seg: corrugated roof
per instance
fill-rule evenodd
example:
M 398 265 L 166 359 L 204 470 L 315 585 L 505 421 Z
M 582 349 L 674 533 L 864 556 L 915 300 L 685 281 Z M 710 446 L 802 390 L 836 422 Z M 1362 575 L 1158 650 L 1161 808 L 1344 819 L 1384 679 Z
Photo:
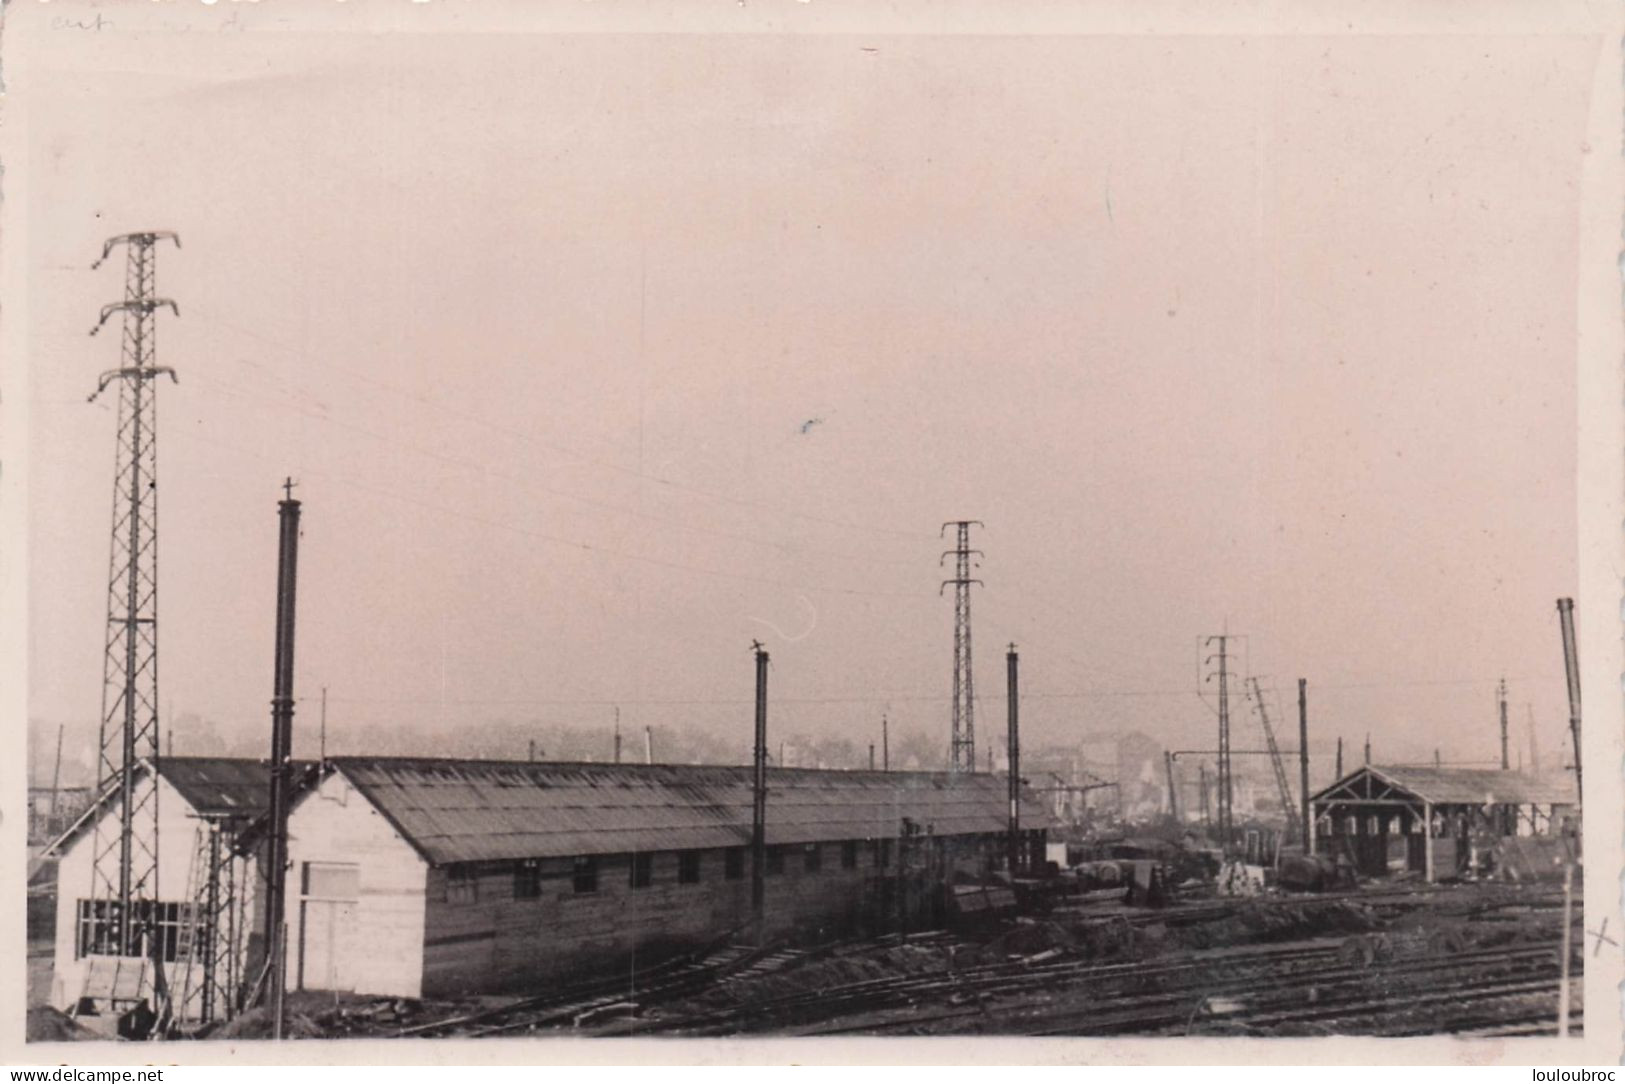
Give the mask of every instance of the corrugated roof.
M 174 787 L 192 808 L 192 814 L 204 817 L 227 817 L 253 820 L 267 813 L 269 797 L 269 760 L 227 757 L 161 757 L 158 762 L 160 775 Z M 115 778 L 102 788 L 95 801 L 59 836 L 48 845 L 44 853 L 57 853 L 93 822 L 119 790 L 119 781 Z M 292 778 L 296 786 L 314 765 L 312 761 L 295 761 Z M 143 777 L 150 768 L 149 761 L 143 760 L 137 765 L 137 778 Z
M 159 760 L 159 771 L 163 778 L 176 788 L 200 816 L 258 816 L 267 810 L 269 802 L 270 765 L 268 760 L 221 757 L 166 757 Z M 300 774 L 306 766 L 306 762 L 294 762 L 294 776 Z
M 332 762 L 431 863 L 736 846 L 749 843 L 752 817 L 752 771 L 750 767 L 481 761 L 440 759 L 339 757 Z M 1002 775 L 976 774 L 951 777 L 946 773 L 847 771 L 769 768 L 767 842 L 775 844 L 895 837 L 905 816 L 938 835 L 1002 832 L 1007 826 L 1007 783 Z M 1046 828 L 1050 818 L 1041 803 L 1027 794 L 1022 803 L 1023 824 Z
M 1438 804 L 1574 804 L 1577 800 L 1574 780 L 1571 774 L 1541 774 L 1491 769 L 1374 765 L 1363 766 L 1313 796 L 1318 798 L 1367 772 L 1423 800 Z

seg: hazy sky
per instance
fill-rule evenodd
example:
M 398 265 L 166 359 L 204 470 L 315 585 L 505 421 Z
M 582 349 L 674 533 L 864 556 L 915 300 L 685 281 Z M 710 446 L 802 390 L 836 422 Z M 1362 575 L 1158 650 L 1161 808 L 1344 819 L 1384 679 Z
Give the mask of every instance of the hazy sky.
M 116 337 L 86 338 L 100 305 L 120 295 L 120 264 L 89 271 L 105 235 L 150 227 L 178 230 L 185 248 L 160 250 L 158 282 L 183 316 L 162 319 L 158 350 L 182 382 L 160 389 L 162 701 L 232 728 L 268 728 L 278 487 L 291 474 L 304 507 L 296 683 L 306 698 L 329 686 L 329 732 L 390 720 L 414 729 L 526 716 L 566 724 L 692 724 L 749 738 L 753 637 L 771 649 L 774 729 L 873 740 L 883 709 L 902 727 L 947 728 L 953 605 L 938 594 L 941 521 L 985 520 L 975 622 L 981 738 L 1003 738 L 1003 645 L 1021 645 L 1032 743 L 1133 728 L 1180 747 L 1211 745 L 1213 717 L 1196 695 L 1199 636 L 1229 627 L 1287 704 L 1307 676 L 1316 745 L 1371 736 L 1379 759 L 1495 756 L 1495 681 L 1508 677 L 1519 743 L 1528 701 L 1555 751 L 1566 710 L 1554 599 L 1577 592 L 1574 464 L 1577 187 L 1595 43 L 1579 37 L 1140 37 L 303 35 L 131 36 L 114 30 L 49 33 L 11 84 L 28 102 L 29 225 L 31 715 L 39 722 L 93 723 L 99 709 L 115 403 L 85 404 L 98 372 L 116 365 Z

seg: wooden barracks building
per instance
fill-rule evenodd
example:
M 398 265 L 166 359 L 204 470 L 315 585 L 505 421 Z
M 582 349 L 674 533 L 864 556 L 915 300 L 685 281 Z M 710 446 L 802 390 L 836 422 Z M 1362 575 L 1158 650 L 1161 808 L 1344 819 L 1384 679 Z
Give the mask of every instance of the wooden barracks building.
M 288 988 L 416 997 L 524 990 L 640 955 L 653 957 L 746 934 L 751 917 L 752 770 L 748 767 L 485 761 L 423 758 L 338 757 L 305 769 L 290 813 L 286 907 Z M 902 909 L 916 922 L 939 917 L 948 882 L 1003 866 L 1008 845 L 1008 799 L 1003 775 L 769 768 L 764 919 L 768 936 L 889 928 Z M 90 902 L 68 873 L 87 863 L 90 832 L 82 827 L 57 840 L 62 859 L 55 1001 L 71 1009 L 85 981 L 88 942 L 63 933 Z M 264 923 L 264 893 L 250 891 L 239 904 L 249 913 L 234 973 L 251 985 Z M 1048 817 L 1039 801 L 1022 798 L 1023 845 L 1041 860 Z M 184 925 L 190 901 L 177 876 L 164 871 L 160 892 Z M 262 814 L 267 775 L 264 763 L 239 763 Z M 185 800 L 168 802 L 179 825 L 202 814 L 203 799 Z M 238 836 L 240 848 L 255 852 L 264 817 Z M 178 957 L 209 938 L 195 934 L 175 946 Z M 185 770 L 176 757 L 160 767 L 160 778 Z M 165 871 L 184 858 L 165 850 Z M 99 804 L 85 819 L 117 813 Z

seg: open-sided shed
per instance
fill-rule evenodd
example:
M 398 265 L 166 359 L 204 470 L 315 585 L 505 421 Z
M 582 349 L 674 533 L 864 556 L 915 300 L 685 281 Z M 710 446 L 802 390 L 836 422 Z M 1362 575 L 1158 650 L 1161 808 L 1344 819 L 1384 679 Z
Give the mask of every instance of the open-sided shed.
M 1464 870 L 1481 841 L 1521 836 L 1555 836 L 1565 833 L 1574 812 L 1576 789 L 1572 776 L 1478 769 L 1365 765 L 1311 796 L 1311 849 L 1318 853 L 1348 854 L 1362 875 L 1381 876 L 1397 862 L 1433 881 L 1446 871 Z

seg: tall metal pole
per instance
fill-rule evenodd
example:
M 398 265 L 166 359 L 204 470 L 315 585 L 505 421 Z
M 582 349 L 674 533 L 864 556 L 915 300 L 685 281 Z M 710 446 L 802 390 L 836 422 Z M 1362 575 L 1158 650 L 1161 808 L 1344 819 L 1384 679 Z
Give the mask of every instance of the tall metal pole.
M 1218 828 L 1221 848 L 1227 856 L 1232 845 L 1233 823 L 1233 786 L 1228 689 L 1228 634 L 1208 637 L 1207 643 L 1218 642 L 1218 723 L 1219 735 L 1217 761 L 1217 796 Z
M 1573 599 L 1561 598 L 1557 602 L 1560 619 L 1570 707 L 1570 727 L 1573 746 L 1576 780 L 1577 798 L 1583 808 L 1582 763 L 1582 736 L 1580 676 L 1573 618 Z
M 769 655 L 758 641 L 753 646 L 755 661 L 755 700 L 753 778 L 752 857 L 752 878 L 751 891 L 752 915 L 758 938 L 764 936 L 765 868 L 765 830 L 767 787 L 767 683 Z
M 654 763 L 652 733 L 652 726 L 645 725 L 645 740 L 646 764 L 652 765 Z
M 887 716 L 883 712 L 882 725 L 882 770 L 889 773 L 889 745 L 888 722 Z
M 955 577 L 941 582 L 939 594 L 950 584 L 956 586 L 955 603 L 953 693 L 949 769 L 952 774 L 975 773 L 974 696 L 971 629 L 970 588 L 982 582 L 971 577 L 973 558 L 982 556 L 981 551 L 970 548 L 969 533 L 971 526 L 981 526 L 980 521 L 951 521 L 942 525 L 943 533 L 950 525 L 956 529 L 956 548 L 943 553 L 939 561 L 955 557 Z
M 99 818 L 94 832 L 91 899 L 101 901 L 108 916 L 106 927 L 93 933 L 92 951 L 141 956 L 140 928 L 150 917 L 137 913 L 156 895 L 158 856 L 158 786 L 136 789 L 136 775 L 143 760 L 156 760 L 158 753 L 156 386 L 162 375 L 176 380 L 174 369 L 156 365 L 155 312 L 164 307 L 179 313 L 173 301 L 155 296 L 155 246 L 165 239 L 180 243 L 171 231 L 151 231 L 115 236 L 104 244 L 96 269 L 122 244 L 126 252 L 124 300 L 103 306 L 91 335 L 96 335 L 114 313 L 123 313 L 121 367 L 102 373 L 90 401 L 116 382 L 119 392 L 112 534 L 109 567 L 102 712 L 99 727 L 97 781 L 101 789 L 117 785 L 117 820 Z
M 1019 660 L 1015 645 L 1010 643 L 1007 654 L 1008 742 L 1009 870 L 1013 877 L 1021 867 L 1020 805 L 1019 687 Z
M 280 536 L 277 593 L 274 691 L 272 702 L 272 731 L 269 811 L 272 825 L 267 877 L 266 943 L 268 947 L 268 998 L 272 1019 L 272 1039 L 280 1039 L 283 1034 L 286 967 L 286 932 L 285 911 L 288 837 L 287 832 L 291 776 L 292 725 L 294 710 L 294 637 L 300 502 L 291 498 L 292 480 L 284 482 L 286 498 L 279 502 Z
M 1306 692 L 1306 679 L 1300 678 L 1298 684 L 1299 728 L 1300 732 L 1299 755 L 1300 779 L 1300 812 L 1302 831 L 1302 840 L 1306 855 L 1310 850 L 1309 793 L 1309 770 Z
M 620 764 L 622 756 L 622 738 L 620 728 L 620 710 L 617 704 L 614 708 L 614 731 L 613 758 L 615 764 Z
M 1340 780 L 1343 776 L 1343 741 L 1340 735 L 1337 739 L 1335 770 L 1335 777 Z
M 1498 691 L 1500 732 L 1501 770 L 1505 771 L 1510 770 L 1508 735 L 1508 711 L 1506 682 L 1503 676 L 1500 682 Z
M 875 750 L 874 742 L 870 742 L 868 746 L 868 767 L 870 771 L 874 771 L 876 767 Z

